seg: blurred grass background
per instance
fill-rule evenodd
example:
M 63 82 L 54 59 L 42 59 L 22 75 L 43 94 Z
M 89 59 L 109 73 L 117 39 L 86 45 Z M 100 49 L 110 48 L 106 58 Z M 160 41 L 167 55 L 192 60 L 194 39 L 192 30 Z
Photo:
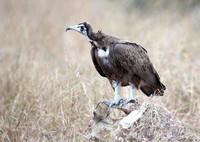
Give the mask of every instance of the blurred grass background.
M 113 100 L 113 92 L 108 81 L 100 76 L 95 69 L 91 60 L 90 53 L 90 44 L 85 37 L 75 32 L 69 32 L 65 33 L 65 29 L 69 26 L 73 25 L 86 21 L 90 23 L 93 27 L 94 31 L 101 30 L 105 33 L 135 42 L 143 46 L 148 52 L 151 59 L 163 82 L 167 88 L 165 96 L 161 97 L 148 98 L 139 91 L 134 90 L 134 95 L 141 103 L 146 100 L 153 99 L 162 102 L 167 109 L 175 115 L 178 121 L 189 126 L 194 129 L 197 134 L 200 134 L 200 86 L 200 54 L 200 1 L 196 0 L 179 0 L 175 1 L 171 0 L 165 1 L 156 0 L 152 1 L 138 0 L 126 0 L 122 1 L 118 0 L 84 0 L 86 1 L 77 0 L 71 1 L 67 0 L 47 1 L 49 0 L 37 1 L 18 0 L 14 1 L 0 0 L 0 98 L 0 141 L 88 141 L 85 133 L 94 108 L 98 102 L 104 99 Z M 128 96 L 128 89 L 121 88 L 120 98 Z

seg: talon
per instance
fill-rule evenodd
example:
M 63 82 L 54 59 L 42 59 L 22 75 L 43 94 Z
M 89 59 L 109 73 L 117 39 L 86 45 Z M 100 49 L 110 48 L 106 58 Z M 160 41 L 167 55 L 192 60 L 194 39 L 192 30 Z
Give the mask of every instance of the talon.
M 130 98 L 129 102 L 138 103 L 138 100 L 135 98 Z
M 119 100 L 123 102 L 120 104 L 121 107 L 124 106 L 124 105 L 130 103 L 128 102 L 137 103 L 139 101 L 135 98 L 130 98 L 132 97 L 128 98 L 124 98 Z
M 108 117 L 110 110 L 113 105 L 119 105 L 119 100 L 114 100 L 110 102 L 108 109 L 106 113 L 106 117 Z
M 118 89 L 121 85 L 121 83 L 120 82 L 112 81 L 112 85 L 115 91 L 115 93 L 114 100 L 110 102 L 108 109 L 106 113 L 106 117 L 108 117 L 110 110 L 113 105 L 118 105 L 119 104 L 118 95 Z

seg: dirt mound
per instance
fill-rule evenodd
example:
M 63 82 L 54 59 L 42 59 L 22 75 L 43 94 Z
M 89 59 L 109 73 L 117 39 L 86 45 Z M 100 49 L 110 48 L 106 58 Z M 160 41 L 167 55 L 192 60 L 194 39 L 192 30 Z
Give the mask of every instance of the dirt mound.
M 148 141 L 152 142 L 161 141 L 189 141 L 196 142 L 198 138 L 191 128 L 182 124 L 178 122 L 168 110 L 158 103 L 150 101 L 142 104 L 136 103 L 131 102 L 123 106 L 119 104 L 118 106 L 113 106 L 119 111 L 124 112 L 123 114 L 116 116 L 111 116 L 113 115 L 106 116 L 106 112 L 110 101 L 105 100 L 98 103 L 94 111 L 94 117 L 90 122 L 88 128 L 88 136 L 91 140 L 98 141 L 131 141 L 129 142 L 138 141 Z

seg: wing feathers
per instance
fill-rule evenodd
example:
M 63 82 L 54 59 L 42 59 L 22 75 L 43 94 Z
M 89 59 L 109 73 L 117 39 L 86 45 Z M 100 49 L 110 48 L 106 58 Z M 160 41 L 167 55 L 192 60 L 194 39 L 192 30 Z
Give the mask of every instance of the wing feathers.
M 154 89 L 158 88 L 163 90 L 165 87 L 160 81 L 160 79 L 149 58 L 147 54 L 147 51 L 142 47 L 134 43 L 118 43 L 113 47 L 113 62 L 115 62 L 114 60 L 117 60 L 126 71 L 131 74 L 136 75 L 143 80 L 146 84 L 150 86 Z M 152 90 L 147 87 L 143 87 L 143 90 L 141 91 L 148 93 L 152 93 Z

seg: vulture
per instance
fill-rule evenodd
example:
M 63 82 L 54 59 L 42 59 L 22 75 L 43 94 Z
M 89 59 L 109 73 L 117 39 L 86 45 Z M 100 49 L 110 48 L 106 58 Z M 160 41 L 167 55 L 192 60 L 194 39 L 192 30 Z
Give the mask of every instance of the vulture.
M 130 41 L 117 38 L 113 36 L 107 35 L 100 31 L 94 33 L 90 23 L 84 22 L 77 25 L 68 27 L 66 31 L 70 30 L 74 30 L 84 35 L 88 40 L 91 44 L 91 57 L 94 65 L 97 71 L 102 77 L 106 77 L 109 81 L 111 85 L 115 92 L 114 100 L 110 102 L 107 113 L 113 105 L 118 105 L 119 103 L 118 94 L 118 90 L 120 86 L 130 86 L 130 97 L 126 99 L 125 103 L 132 101 L 137 101 L 137 99 L 133 98 L 133 88 L 140 89 L 146 96 L 150 96 L 154 95 L 159 96 L 163 96 L 164 92 L 166 88 L 164 84 L 161 83 L 160 78 L 158 74 L 150 60 L 147 52 L 143 47 L 135 43 Z

